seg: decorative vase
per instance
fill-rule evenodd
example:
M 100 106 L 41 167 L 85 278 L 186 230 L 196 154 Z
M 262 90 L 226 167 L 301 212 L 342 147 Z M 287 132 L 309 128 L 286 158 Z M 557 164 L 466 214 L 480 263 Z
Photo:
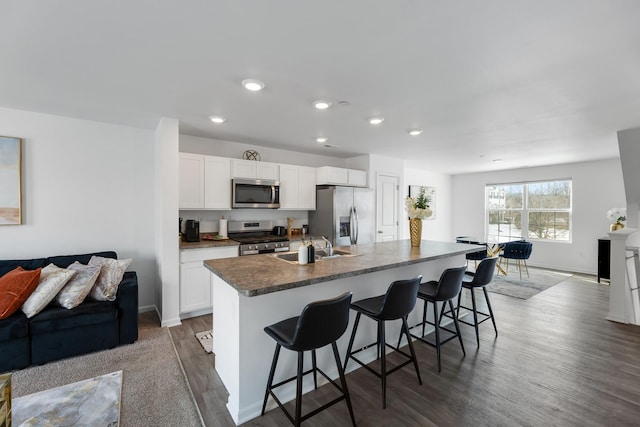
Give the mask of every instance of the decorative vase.
M 410 218 L 410 229 L 411 247 L 420 247 L 422 235 L 422 220 L 418 218 Z
M 610 229 L 611 232 L 624 228 L 624 224 L 623 224 L 619 221 L 614 222 L 616 223 L 611 224 Z

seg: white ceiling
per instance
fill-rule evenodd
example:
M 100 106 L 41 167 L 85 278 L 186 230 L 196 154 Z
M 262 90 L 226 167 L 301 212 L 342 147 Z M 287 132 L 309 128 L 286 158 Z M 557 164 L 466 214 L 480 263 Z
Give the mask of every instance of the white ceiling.
M 160 116 L 179 118 L 182 134 L 344 157 L 367 153 L 402 158 L 448 174 L 618 157 L 616 131 L 640 126 L 640 0 L 461 0 L 457 1 L 397 0 L 326 0 L 315 2 L 295 0 L 242 0 L 194 1 L 140 0 L 127 2 L 67 1 L 3 1 L 0 31 L 0 106 L 150 128 L 154 128 Z M 266 83 L 265 91 L 250 94 L 239 85 L 244 78 L 258 78 Z M 317 111 L 310 106 L 314 99 L 327 99 L 335 104 L 327 111 Z M 365 119 L 376 114 L 386 118 L 380 127 L 372 127 Z M 330 137 L 328 142 L 341 148 L 326 148 L 313 140 L 321 134 Z M 207 118 L 217 113 L 229 121 L 214 127 Z M 406 135 L 409 128 L 425 129 L 418 138 Z

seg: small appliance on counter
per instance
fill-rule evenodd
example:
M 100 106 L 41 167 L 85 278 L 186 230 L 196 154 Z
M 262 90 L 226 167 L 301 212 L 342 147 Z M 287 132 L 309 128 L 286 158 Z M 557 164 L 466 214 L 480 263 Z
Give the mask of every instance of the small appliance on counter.
M 185 229 L 183 235 L 183 241 L 188 242 L 200 242 L 199 221 L 193 220 L 185 220 Z

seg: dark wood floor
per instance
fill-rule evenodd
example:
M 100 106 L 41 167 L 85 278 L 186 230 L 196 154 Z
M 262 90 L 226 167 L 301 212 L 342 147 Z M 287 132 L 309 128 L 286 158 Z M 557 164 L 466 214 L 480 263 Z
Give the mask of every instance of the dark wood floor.
M 464 343 L 468 354 L 464 358 L 456 340 L 442 347 L 442 372 L 438 374 L 434 349 L 420 343 L 415 344 L 424 385 L 419 386 L 412 369 L 409 365 L 388 378 L 387 410 L 382 410 L 379 380 L 362 368 L 347 375 L 357 423 L 361 426 L 509 426 L 518 425 L 621 426 L 640 425 L 640 327 L 606 321 L 609 287 L 597 284 L 590 276 L 573 277 L 527 300 L 521 300 L 493 293 L 490 296 L 497 319 L 499 335 L 496 339 L 490 321 L 481 325 L 480 346 L 476 346 L 473 327 L 463 326 Z M 210 316 L 186 320 L 171 331 L 191 386 L 207 426 L 234 426 L 225 408 L 226 393 L 213 369 L 214 357 L 203 352 L 193 333 L 210 329 Z M 348 425 L 348 414 L 345 403 L 340 403 L 305 422 L 307 426 Z M 329 384 L 304 396 L 303 413 L 330 399 L 336 392 Z M 287 426 L 288 421 L 278 408 L 249 422 L 244 426 Z M 272 352 L 270 347 L 264 351 L 270 359 Z

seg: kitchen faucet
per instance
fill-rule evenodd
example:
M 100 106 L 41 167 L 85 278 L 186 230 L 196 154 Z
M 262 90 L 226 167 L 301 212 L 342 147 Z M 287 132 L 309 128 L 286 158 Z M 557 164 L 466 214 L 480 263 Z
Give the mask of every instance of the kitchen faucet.
M 322 236 L 319 236 L 326 242 L 326 250 L 327 256 L 331 256 L 333 255 L 333 251 L 332 244 L 326 237 Z

